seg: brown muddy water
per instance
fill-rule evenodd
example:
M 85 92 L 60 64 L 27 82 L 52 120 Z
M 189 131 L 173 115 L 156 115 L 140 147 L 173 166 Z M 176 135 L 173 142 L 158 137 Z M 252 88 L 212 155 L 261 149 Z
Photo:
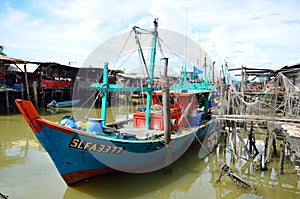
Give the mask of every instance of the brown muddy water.
M 194 147 L 190 150 L 181 158 L 170 166 L 170 170 L 163 169 L 155 172 L 140 174 L 116 173 L 96 177 L 86 181 L 81 182 L 71 187 L 66 186 L 66 185 L 58 173 L 50 158 L 34 136 L 24 119 L 20 114 L 9 115 L 0 116 L 0 192 L 12 199 L 33 199 L 37 198 L 50 199 L 56 199 L 60 198 L 69 199 L 83 199 L 146 198 L 157 198 L 161 199 L 170 198 L 204 198 L 208 199 L 212 198 L 223 198 L 227 199 L 238 198 L 262 198 L 283 199 L 300 198 L 300 190 L 298 189 L 296 172 L 292 163 L 287 160 L 285 167 L 285 174 L 279 175 L 278 158 L 273 159 L 270 167 L 267 171 L 259 172 L 254 172 L 249 163 L 242 162 L 240 166 L 235 165 L 231 165 L 232 169 L 235 166 L 242 169 L 237 174 L 245 180 L 254 185 L 257 189 L 243 191 L 236 188 L 231 180 L 225 174 L 221 179 L 221 183 L 216 183 L 221 169 L 217 161 L 221 159 L 230 165 L 230 151 L 221 144 L 219 144 L 215 151 L 203 159 L 198 158 L 199 147 Z M 67 112 L 52 114 L 46 111 L 40 111 L 42 117 L 54 121 L 60 120 Z

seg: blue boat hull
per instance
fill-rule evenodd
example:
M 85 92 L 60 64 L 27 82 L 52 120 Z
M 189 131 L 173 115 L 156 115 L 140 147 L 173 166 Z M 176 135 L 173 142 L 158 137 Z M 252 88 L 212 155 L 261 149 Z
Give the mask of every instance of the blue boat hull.
M 57 169 L 67 184 L 69 185 L 96 175 L 107 173 L 115 170 L 136 173 L 143 173 L 158 170 L 169 165 L 183 155 L 186 150 L 198 139 L 203 139 L 209 130 L 213 128 L 213 122 L 211 121 L 206 125 L 202 127 L 195 127 L 191 128 L 175 138 L 166 146 L 163 141 L 163 138 L 147 139 L 140 140 L 136 139 L 123 139 L 92 134 L 55 123 L 41 118 L 30 101 L 20 100 L 16 100 L 16 104 L 41 144 L 49 154 Z
M 78 132 L 73 132 L 73 129 L 64 128 L 62 129 L 57 129 L 56 123 L 46 122 L 48 123 L 41 123 L 41 132 L 35 132 L 36 136 L 50 156 L 59 172 L 66 182 L 69 185 L 84 179 L 101 174 L 107 173 L 116 170 L 136 173 L 151 172 L 166 167 L 181 156 L 197 138 L 199 139 L 203 139 L 209 129 L 212 128 L 212 123 L 202 129 L 198 129 L 193 132 L 179 138 L 172 140 L 169 148 L 166 148 L 162 142 L 156 141 L 146 141 L 138 143 L 140 141 L 127 141 L 107 140 L 84 133 Z

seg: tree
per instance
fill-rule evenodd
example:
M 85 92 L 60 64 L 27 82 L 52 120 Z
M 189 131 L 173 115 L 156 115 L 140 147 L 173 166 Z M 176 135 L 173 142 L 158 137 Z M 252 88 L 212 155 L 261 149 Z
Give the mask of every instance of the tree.
M 4 50 L 4 46 L 2 45 L 0 45 L 0 55 L 2 56 L 6 56 L 6 54 L 2 51 Z

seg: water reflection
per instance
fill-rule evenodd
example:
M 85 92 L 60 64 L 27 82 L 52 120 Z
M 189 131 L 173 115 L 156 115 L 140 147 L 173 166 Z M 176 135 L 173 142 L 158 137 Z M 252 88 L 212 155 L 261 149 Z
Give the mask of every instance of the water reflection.
M 22 117 L 14 115 L 8 116 L 0 116 L 1 139 L 0 142 L 0 156 L 1 158 L 0 167 L 5 167 L 16 164 L 24 164 L 27 158 L 28 154 L 28 149 L 31 148 L 35 150 L 42 150 L 42 148 L 38 142 L 35 139 L 32 133 L 27 124 L 25 124 Z
M 198 151 L 195 148 L 188 151 L 187 154 L 171 165 L 167 168 L 154 172 L 142 174 L 134 174 L 119 172 L 93 178 L 87 181 L 79 183 L 72 188 L 68 187 L 63 198 L 170 198 L 173 192 L 178 190 L 185 191 L 189 189 L 192 184 L 205 167 L 201 166 L 201 161 L 197 160 L 197 155 Z
M 170 166 L 171 173 L 166 169 L 146 174 L 134 174 L 116 173 L 94 178 L 86 182 L 82 182 L 71 188 L 67 187 L 64 198 L 162 198 L 197 198 L 201 197 L 222 199 L 226 198 L 230 199 L 235 198 L 297 198 L 300 193 L 297 189 L 297 182 L 294 173 L 282 175 L 277 175 L 275 169 L 278 162 L 273 162 L 269 171 L 253 173 L 248 162 L 244 164 L 244 170 L 237 174 L 256 186 L 256 190 L 240 190 L 236 188 L 231 180 L 226 175 L 221 179 L 221 183 L 215 183 L 219 176 L 220 168 L 217 161 L 222 158 L 230 160 L 230 153 L 223 147 L 218 147 L 214 153 L 201 160 L 198 157 L 198 149 L 192 149 L 184 156 Z M 294 171 L 291 164 L 290 168 L 286 168 L 287 171 Z
M 171 171 L 164 169 L 154 172 L 142 174 L 130 174 L 118 172 L 93 178 L 87 181 L 79 183 L 72 187 L 67 187 L 61 178 L 48 155 L 37 141 L 24 119 L 21 115 L 9 115 L 5 116 L 0 116 L 0 159 L 0 191 L 13 198 L 63 198 L 67 199 L 86 198 L 180 198 L 240 198 L 299 198 L 300 193 L 297 187 L 297 181 L 293 164 L 287 160 L 285 167 L 285 175 L 278 175 L 278 157 L 273 157 L 269 170 L 262 172 L 254 172 L 249 163 L 244 162 L 234 165 L 230 164 L 230 151 L 221 144 L 213 153 L 203 159 L 198 159 L 198 148 L 195 147 L 190 150 L 181 158 L 170 166 Z M 216 183 L 221 169 L 218 165 L 219 158 L 223 160 L 233 168 L 242 168 L 236 174 L 255 185 L 257 189 L 254 191 L 242 191 L 237 189 L 229 178 L 225 174 L 221 179 L 221 183 Z M 72 114 L 71 108 L 62 113 L 52 114 L 46 110 L 40 111 L 44 118 L 54 121 L 57 121 L 67 114 Z

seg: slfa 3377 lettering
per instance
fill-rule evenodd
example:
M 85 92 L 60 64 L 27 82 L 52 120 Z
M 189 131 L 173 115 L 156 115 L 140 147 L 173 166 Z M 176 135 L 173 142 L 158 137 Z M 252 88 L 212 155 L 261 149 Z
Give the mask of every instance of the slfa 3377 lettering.
M 113 146 L 100 144 L 84 141 L 83 141 L 79 139 L 73 138 L 70 143 L 68 147 L 80 149 L 97 152 L 108 153 L 119 154 L 123 151 L 123 147 Z

